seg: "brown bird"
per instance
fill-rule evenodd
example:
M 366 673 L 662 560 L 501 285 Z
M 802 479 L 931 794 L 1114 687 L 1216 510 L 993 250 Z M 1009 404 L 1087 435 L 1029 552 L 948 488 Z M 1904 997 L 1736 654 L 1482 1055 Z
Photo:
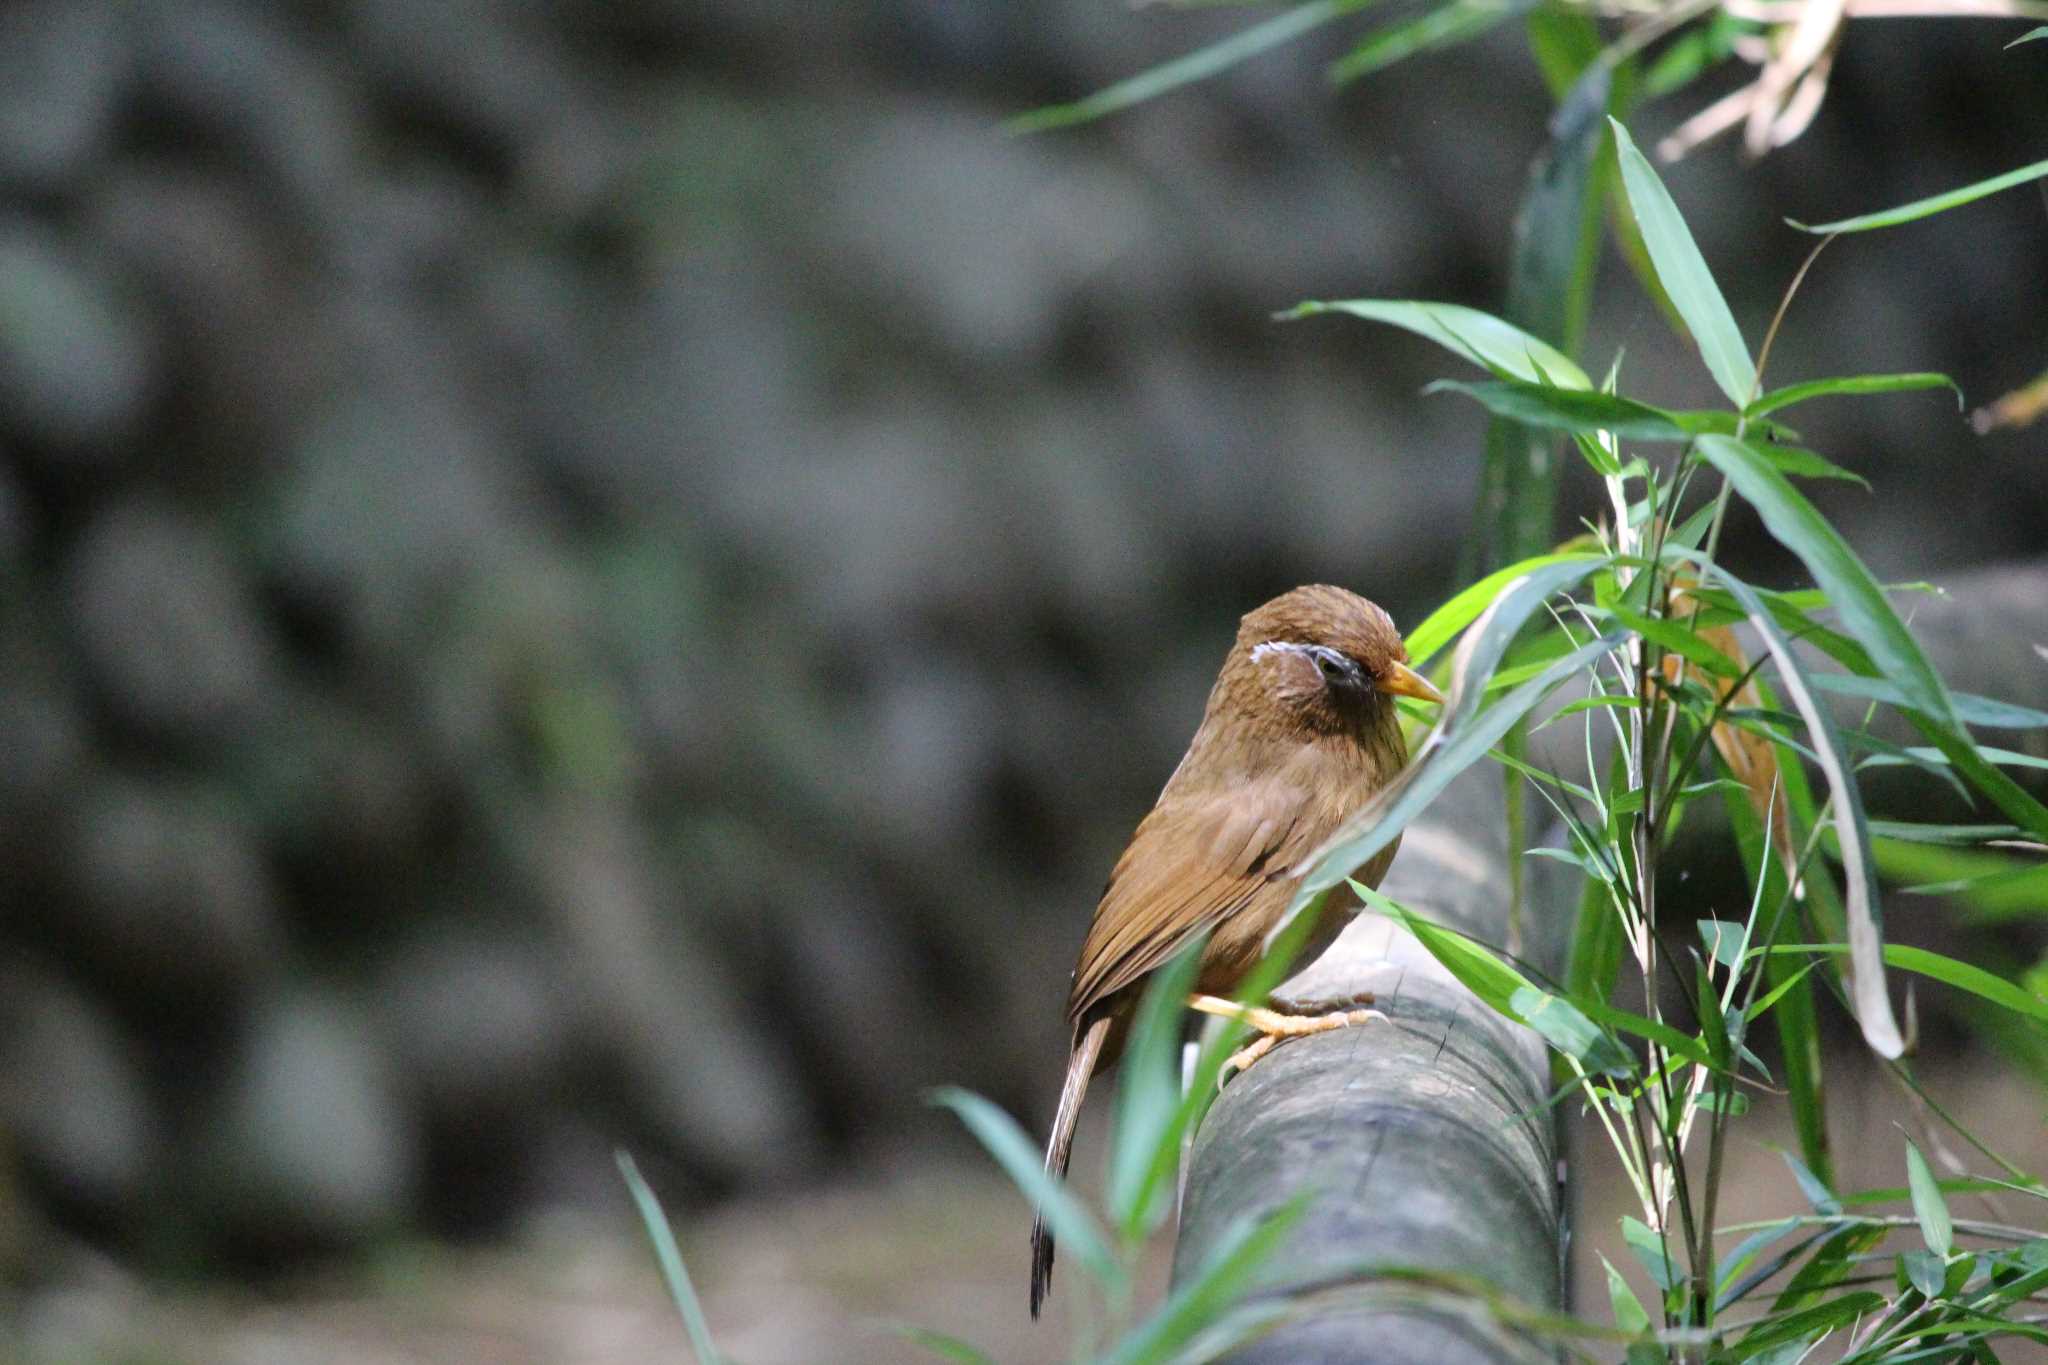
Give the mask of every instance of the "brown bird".
M 1055 1177 L 1066 1174 L 1076 1120 L 1091 1077 L 1119 1055 L 1146 978 L 1206 930 L 1192 1007 L 1245 1018 L 1264 1035 L 1232 1060 L 1246 1066 L 1281 1038 L 1359 1022 L 1360 1013 L 1312 1017 L 1267 1010 L 1243 1011 L 1227 1000 L 1259 959 L 1269 932 L 1279 924 L 1308 859 L 1350 814 L 1399 773 L 1408 757 L 1393 697 L 1442 701 L 1435 689 L 1410 667 L 1399 633 L 1382 608 L 1342 588 L 1315 584 L 1290 591 L 1244 616 L 1189 748 L 1113 869 L 1080 953 L 1066 1010 L 1072 1030 L 1071 1056 L 1046 1152 L 1046 1167 Z M 1302 960 L 1326 949 L 1357 907 L 1356 897 L 1343 891 L 1328 896 Z M 1049 1287 L 1054 1245 L 1041 1217 L 1032 1228 L 1031 1313 L 1036 1317 Z M 1390 846 L 1354 875 L 1377 887 L 1396 850 Z

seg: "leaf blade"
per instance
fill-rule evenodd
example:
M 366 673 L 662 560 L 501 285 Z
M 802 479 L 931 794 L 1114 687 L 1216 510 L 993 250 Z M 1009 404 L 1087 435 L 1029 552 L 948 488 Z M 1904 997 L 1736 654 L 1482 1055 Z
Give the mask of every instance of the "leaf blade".
M 1756 368 L 1727 303 L 1667 189 L 1620 122 L 1610 119 L 1627 196 L 1660 281 L 1691 334 L 1714 381 L 1738 409 L 1749 403 L 1756 386 Z
M 1526 332 L 1487 313 L 1458 305 L 1420 301 L 1355 299 L 1332 301 L 1307 301 L 1277 316 L 1281 320 L 1294 320 L 1335 313 L 1396 326 L 1433 341 L 1476 365 L 1530 383 L 1550 383 L 1591 390 L 1592 382 L 1574 362 L 1553 347 Z

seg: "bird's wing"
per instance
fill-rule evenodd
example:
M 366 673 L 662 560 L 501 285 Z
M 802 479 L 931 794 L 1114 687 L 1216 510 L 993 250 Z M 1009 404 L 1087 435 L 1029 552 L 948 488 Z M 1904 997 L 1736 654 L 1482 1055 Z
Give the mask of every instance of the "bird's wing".
M 1249 781 L 1228 791 L 1168 792 L 1142 822 L 1112 873 L 1082 949 L 1069 1000 L 1069 1018 L 1077 1022 L 1090 1009 L 1169 961 L 1200 931 L 1211 930 L 1263 892 L 1286 894 L 1283 883 L 1335 823 L 1324 797 L 1283 775 Z

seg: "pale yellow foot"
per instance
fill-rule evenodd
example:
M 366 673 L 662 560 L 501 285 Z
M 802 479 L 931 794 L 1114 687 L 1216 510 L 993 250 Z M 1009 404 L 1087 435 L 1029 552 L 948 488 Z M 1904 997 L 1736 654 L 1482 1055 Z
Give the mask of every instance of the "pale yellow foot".
M 1263 1035 L 1226 1060 L 1219 1081 L 1247 1068 L 1272 1050 L 1281 1040 L 1361 1025 L 1371 1020 L 1387 1021 L 1387 1016 L 1376 1009 L 1358 1008 L 1311 1015 L 1286 1013 L 1262 1007 L 1247 1006 L 1212 996 L 1197 994 L 1189 996 L 1188 1005 L 1198 1011 L 1243 1021 Z M 1373 1000 L 1369 992 L 1352 998 L 1362 1004 Z

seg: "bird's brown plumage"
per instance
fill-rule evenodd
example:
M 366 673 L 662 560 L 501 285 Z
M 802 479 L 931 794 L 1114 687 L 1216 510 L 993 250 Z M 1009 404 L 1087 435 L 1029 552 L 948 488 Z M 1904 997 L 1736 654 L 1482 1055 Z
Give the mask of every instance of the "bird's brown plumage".
M 1406 652 L 1389 617 L 1373 603 L 1341 588 L 1312 584 L 1274 599 L 1243 617 L 1190 747 L 1113 870 L 1081 950 L 1067 1006 L 1073 1040 L 1068 1071 L 1047 1152 L 1047 1169 L 1063 1175 L 1082 1098 L 1092 1072 L 1115 1061 L 1142 982 L 1200 933 L 1207 932 L 1196 988 L 1205 994 L 1231 995 L 1257 960 L 1291 897 L 1304 860 L 1405 763 L 1406 753 L 1392 698 L 1381 687 L 1405 673 Z M 1049 1285 L 1053 1243 L 1042 1222 L 1034 1225 L 1031 1306 L 1035 1316 Z M 1328 945 L 1356 905 L 1347 895 L 1328 897 L 1308 953 Z M 1375 886 L 1395 853 L 1391 846 L 1356 876 Z

